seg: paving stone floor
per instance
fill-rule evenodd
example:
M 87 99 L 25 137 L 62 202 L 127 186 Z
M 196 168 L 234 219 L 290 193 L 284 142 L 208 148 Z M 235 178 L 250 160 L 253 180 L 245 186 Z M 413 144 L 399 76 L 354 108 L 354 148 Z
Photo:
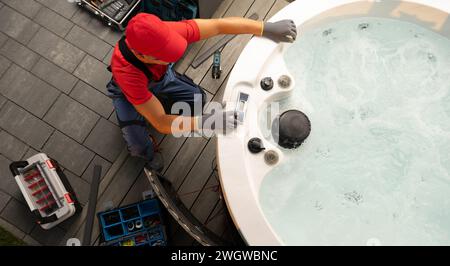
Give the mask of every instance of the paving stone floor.
M 69 1 L 61 0 L 0 0 L 0 7 L 0 226 L 4 227 L 31 244 L 56 244 L 67 233 L 63 225 L 47 232 L 35 225 L 27 207 L 7 167 L 11 162 L 23 159 L 42 151 L 57 159 L 62 166 L 82 205 L 87 203 L 93 164 L 102 164 L 105 174 L 125 147 L 119 129 L 113 121 L 109 120 L 113 113 L 113 108 L 110 100 L 105 94 L 105 85 L 111 77 L 106 69 L 113 47 L 122 34 L 111 30 Z

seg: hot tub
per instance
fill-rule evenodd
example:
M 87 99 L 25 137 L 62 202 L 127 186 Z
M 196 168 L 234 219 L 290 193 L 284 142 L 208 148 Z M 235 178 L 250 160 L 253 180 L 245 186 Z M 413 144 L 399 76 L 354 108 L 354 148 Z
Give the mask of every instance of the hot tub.
M 326 113 L 327 101 L 320 102 L 316 94 L 306 93 L 312 81 L 306 81 L 297 73 L 309 74 L 316 71 L 314 49 L 309 50 L 311 66 L 299 66 L 303 70 L 299 72 L 285 55 L 294 56 L 300 53 L 289 53 L 292 44 L 278 44 L 263 38 L 253 38 L 242 53 L 229 79 L 223 100 L 229 110 L 239 110 L 243 124 L 234 132 L 225 136 L 219 136 L 217 153 L 221 182 L 227 205 L 236 226 L 249 245 L 450 245 L 450 168 L 445 166 L 450 164 L 450 132 L 450 111 L 443 99 L 450 98 L 450 86 L 415 85 L 392 84 L 394 79 L 391 75 L 406 75 L 408 68 L 423 59 L 431 71 L 447 64 L 449 57 L 433 54 L 434 45 L 423 48 L 423 54 L 413 50 L 413 63 L 404 62 L 391 69 L 404 68 L 404 73 L 378 73 L 374 81 L 378 84 L 372 93 L 364 86 L 348 84 L 353 77 L 346 77 L 347 86 L 339 87 L 340 81 L 318 87 L 329 101 L 333 112 Z M 293 19 L 299 27 L 300 37 L 319 29 L 324 41 L 332 44 L 330 49 L 346 49 L 339 45 L 339 29 L 333 29 L 335 24 L 355 25 L 355 34 L 367 34 L 368 29 L 380 32 L 381 27 L 395 23 L 412 23 L 411 38 L 434 38 L 444 42 L 450 37 L 450 1 L 442 0 L 375 1 L 337 0 L 306 1 L 297 0 L 275 15 L 271 20 Z M 291 97 L 299 99 L 296 107 L 312 118 L 312 131 L 308 140 L 295 151 L 282 148 L 268 135 L 271 119 L 263 120 L 264 114 L 279 114 L 289 109 L 289 104 L 272 107 L 270 103 L 284 102 Z M 381 54 L 371 42 L 362 44 L 368 53 L 360 60 L 368 69 L 353 78 L 369 84 L 374 71 L 370 62 L 374 54 L 380 57 L 374 68 L 389 56 L 395 59 L 395 52 L 386 48 Z M 433 84 L 443 81 L 449 72 L 424 72 L 419 73 Z M 264 150 L 253 154 L 248 147 L 249 141 L 255 138 L 261 140 Z M 345 76 L 349 69 L 339 69 L 340 63 L 330 68 L 337 77 Z M 321 117 L 332 116 L 339 111 L 328 131 Z M 396 100 L 380 96 L 384 89 L 395 91 Z M 399 114 L 417 112 L 419 117 L 415 123 L 412 115 L 402 119 Z M 348 47 L 348 54 L 338 62 L 357 60 L 351 57 L 352 47 Z M 336 142 L 329 136 L 333 130 L 342 130 Z M 354 162 L 361 151 L 361 162 L 369 164 L 362 168 Z M 440 110 L 426 107 L 435 105 L 433 101 L 439 101 Z M 400 44 L 403 55 L 408 56 L 409 50 Z M 382 113 L 397 106 L 405 108 L 387 113 Z M 403 87 L 415 90 L 408 92 L 394 90 Z M 370 141 L 360 140 L 365 133 L 370 135 Z M 329 97 L 329 90 L 342 91 Z M 351 137 L 345 138 L 346 131 L 353 130 Z M 373 99 L 366 104 L 361 102 L 365 97 Z M 407 109 L 411 106 L 420 106 L 421 110 Z M 390 116 L 397 118 L 401 127 Z M 285 182 L 296 182 L 291 187 Z M 380 82 L 378 78 L 385 78 L 385 82 Z M 329 64 L 326 58 L 322 64 Z M 329 60 L 334 60 L 331 52 Z M 392 156 L 388 161 L 384 156 Z

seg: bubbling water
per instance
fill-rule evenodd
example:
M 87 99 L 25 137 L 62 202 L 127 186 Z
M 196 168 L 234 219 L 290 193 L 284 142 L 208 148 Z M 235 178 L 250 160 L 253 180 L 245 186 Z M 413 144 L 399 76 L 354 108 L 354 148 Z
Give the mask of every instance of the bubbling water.
M 287 161 L 274 169 L 264 179 L 260 193 L 260 201 L 266 217 L 282 240 L 288 245 L 364 245 L 376 242 L 382 245 L 450 245 L 450 40 L 417 25 L 396 20 L 377 18 L 359 18 L 344 20 L 303 34 L 287 52 L 285 57 L 288 67 L 295 78 L 297 86 L 293 95 L 281 103 L 281 110 L 298 109 L 306 113 L 311 120 L 312 131 L 308 140 L 296 151 L 285 150 Z

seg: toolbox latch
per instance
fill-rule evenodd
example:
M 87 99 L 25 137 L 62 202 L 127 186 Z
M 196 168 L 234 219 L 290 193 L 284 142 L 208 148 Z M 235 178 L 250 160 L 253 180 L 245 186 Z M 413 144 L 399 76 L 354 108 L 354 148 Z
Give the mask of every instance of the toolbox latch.
M 64 196 L 68 204 L 74 204 L 74 200 L 71 198 L 70 193 L 66 193 Z

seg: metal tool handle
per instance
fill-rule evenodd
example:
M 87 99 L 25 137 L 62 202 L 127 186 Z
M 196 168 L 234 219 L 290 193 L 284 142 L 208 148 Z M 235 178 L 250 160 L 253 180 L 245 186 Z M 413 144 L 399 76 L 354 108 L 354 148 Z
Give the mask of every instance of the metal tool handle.
M 28 166 L 30 164 L 26 161 L 17 161 L 19 162 L 15 162 L 11 163 L 9 167 L 11 172 L 13 175 L 14 176 L 20 175 L 20 169 L 22 169 Z

